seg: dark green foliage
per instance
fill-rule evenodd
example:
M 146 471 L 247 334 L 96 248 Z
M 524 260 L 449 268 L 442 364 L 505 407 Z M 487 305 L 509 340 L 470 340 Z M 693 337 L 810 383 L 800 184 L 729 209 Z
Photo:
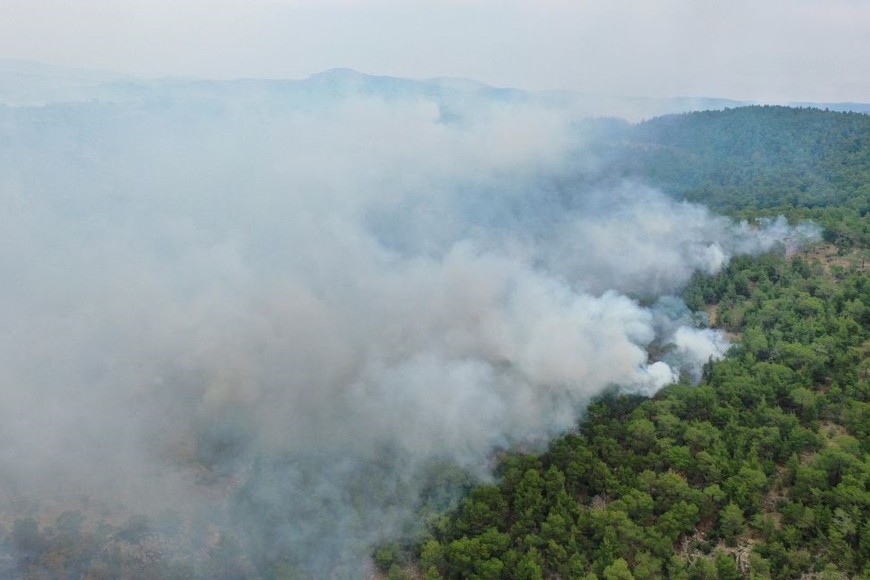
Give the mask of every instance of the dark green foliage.
M 754 106 L 716 111 L 705 111 L 659 117 L 636 125 L 585 123 L 579 127 L 589 139 L 592 151 L 600 161 L 596 175 L 604 177 L 578 176 L 579 181 L 596 180 L 631 179 L 654 186 L 675 197 L 700 203 L 720 213 L 750 220 L 765 216 L 785 215 L 791 222 L 809 218 L 824 227 L 824 239 L 844 249 L 870 247 L 870 115 L 773 106 Z M 732 285 L 733 293 L 745 295 L 749 287 L 744 278 L 736 277 L 720 281 Z M 701 296 L 689 296 L 689 306 L 697 306 Z M 865 254 L 856 256 L 862 267 L 869 257 Z
M 864 572 L 870 553 L 870 370 L 870 327 L 863 314 L 870 305 L 870 284 L 860 265 L 842 269 L 834 279 L 816 260 L 787 259 L 781 255 L 736 259 L 717 277 L 696 277 L 685 293 L 717 306 L 722 320 L 743 337 L 724 360 L 708 364 L 701 386 L 671 385 L 652 399 L 609 395 L 591 404 L 578 432 L 556 439 L 541 456 L 509 456 L 501 464 L 499 484 L 476 488 L 422 548 L 421 568 L 445 578 L 584 578 L 745 578 L 792 578 L 807 574 L 856 576 Z
M 376 549 L 373 558 L 375 564 L 380 570 L 385 572 L 390 570 L 394 566 L 400 564 L 402 560 L 402 553 L 401 548 L 396 542 L 391 542 L 380 546 Z
M 624 173 L 638 176 L 670 193 L 703 203 L 709 207 L 728 212 L 776 208 L 844 206 L 865 214 L 870 204 L 870 116 L 856 113 L 837 113 L 815 109 L 768 106 L 756 106 L 716 111 L 707 111 L 659 117 L 632 127 L 616 136 L 622 145 L 612 153 Z

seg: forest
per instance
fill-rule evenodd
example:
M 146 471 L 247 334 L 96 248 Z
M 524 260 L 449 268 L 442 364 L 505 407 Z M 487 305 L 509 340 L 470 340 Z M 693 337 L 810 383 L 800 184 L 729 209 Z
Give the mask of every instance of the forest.
M 736 258 L 718 276 L 696 275 L 682 295 L 692 310 L 707 313 L 710 324 L 728 331 L 735 343 L 724 360 L 708 363 L 698 386 L 683 380 L 649 398 L 610 393 L 591 405 L 575 431 L 555 440 L 542 454 L 512 454 L 500 460 L 497 483 L 477 487 L 449 514 L 429 514 L 427 529 L 413 542 L 386 544 L 374 553 L 377 563 L 392 579 L 420 573 L 426 578 L 585 578 L 618 579 L 859 578 L 870 576 L 870 283 L 866 271 L 870 241 L 870 116 L 778 107 L 751 107 L 664 117 L 631 126 L 612 121 L 595 121 L 604 130 L 598 147 L 611 152 L 623 175 L 644 177 L 674 196 L 705 203 L 731 215 L 749 219 L 778 214 L 794 219 L 810 217 L 824 226 L 823 242 L 788 254 L 784 248 L 764 256 Z
M 731 216 L 751 219 L 763 216 L 785 215 L 793 221 L 808 217 L 823 226 L 826 240 L 845 250 L 870 247 L 870 232 L 864 216 L 870 211 L 870 115 L 849 112 L 839 113 L 817 109 L 774 106 L 753 106 L 715 111 L 705 111 L 659 117 L 633 125 L 618 120 L 606 119 L 586 120 L 593 134 L 593 149 L 605 159 L 604 175 L 639 178 L 680 199 L 697 202 Z
M 661 117 L 635 124 L 607 118 L 580 122 L 575 130 L 591 137 L 588 146 L 603 162 L 593 176 L 580 174 L 565 190 L 615 178 L 646 183 L 677 199 L 700 203 L 732 218 L 751 221 L 782 215 L 792 223 L 811 219 L 823 229 L 821 242 L 787 247 L 784 243 L 763 255 L 735 257 L 718 275 L 696 273 L 681 295 L 701 326 L 724 330 L 734 344 L 722 360 L 708 361 L 697 384 L 686 374 L 651 397 L 611 389 L 590 403 L 576 427 L 537 451 L 510 449 L 493 457 L 495 480 L 483 484 L 456 466 L 434 464 L 427 470 L 414 521 L 370 553 L 381 578 L 567 579 L 870 578 L 870 278 L 870 115 L 777 107 L 748 107 Z M 0 574 L 33 578 L 307 578 L 293 560 L 243 535 L 215 534 L 211 521 L 186 521 L 172 512 L 84 526 L 86 507 L 62 512 L 53 522 L 22 516 L 0 534 Z M 240 489 L 235 499 L 244 509 L 263 499 L 256 489 Z M 268 512 L 275 529 L 291 526 L 290 516 Z M 280 479 L 265 465 L 263 478 Z M 655 345 L 660 356 L 671 346 Z M 402 493 L 398 486 L 381 494 Z
M 725 360 L 707 365 L 700 385 L 678 384 L 666 388 L 651 399 L 613 394 L 592 404 L 577 431 L 555 440 L 542 455 L 511 455 L 500 462 L 498 484 L 476 487 L 452 514 L 431 518 L 428 539 L 410 549 L 428 578 L 795 578 L 814 573 L 823 578 L 864 577 L 870 557 L 870 343 L 868 337 L 870 286 L 862 264 L 856 257 L 832 259 L 784 254 L 734 260 L 724 273 L 712 278 L 697 277 L 686 291 L 686 299 L 696 307 L 709 309 L 716 324 L 728 329 L 738 341 Z M 395 551 L 378 553 L 388 570 L 397 556 Z

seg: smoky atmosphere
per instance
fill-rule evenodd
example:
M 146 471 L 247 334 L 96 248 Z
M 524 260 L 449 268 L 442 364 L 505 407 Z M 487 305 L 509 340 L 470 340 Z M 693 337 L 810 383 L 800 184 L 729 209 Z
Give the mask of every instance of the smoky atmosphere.
M 458 45 L 466 46 L 472 23 L 486 21 L 481 42 L 508 42 L 512 28 L 528 47 L 562 16 L 636 29 L 638 16 L 595 2 L 582 9 L 558 2 L 497 8 L 490 2 L 407 3 L 383 2 L 254 2 L 246 13 L 238 2 L 168 4 L 157 2 L 97 2 L 78 9 L 52 41 L 47 34 L 71 8 L 63 2 L 10 3 L 0 48 L 0 578 L 383 578 L 383 545 L 413 546 L 475 487 L 498 485 L 502 457 L 544 451 L 555 437 L 580 432 L 590 403 L 608 397 L 652 398 L 671 384 L 693 388 L 744 339 L 742 332 L 716 325 L 717 309 L 701 308 L 684 297 L 687 285 L 721 275 L 735 259 L 799 256 L 828 235 L 812 215 L 725 211 L 668 184 L 666 171 L 649 171 L 637 158 L 669 149 L 644 137 L 654 117 L 709 110 L 726 112 L 759 102 L 822 102 L 822 106 L 860 116 L 870 92 L 848 69 L 823 88 L 802 91 L 800 64 L 824 57 L 804 50 L 782 57 L 792 35 L 805 30 L 820 5 L 807 2 L 785 12 L 786 26 L 770 46 L 781 70 L 759 85 L 722 77 L 703 87 L 675 68 L 652 83 L 621 53 L 613 57 L 622 70 L 552 58 L 557 49 L 581 50 L 562 27 L 515 64 L 478 53 L 421 58 L 432 31 L 415 40 L 406 25 L 432 12 L 433 25 L 448 31 L 453 13 L 468 17 L 456 26 Z M 311 55 L 264 56 L 289 21 L 348 33 L 326 46 L 312 30 L 296 41 Z M 838 1 L 817 25 L 850 31 L 863 5 Z M 366 23 L 381 16 L 396 24 L 379 45 L 366 36 Z M 75 31 L 105 35 L 105 44 L 63 48 Z M 236 31 L 252 43 L 234 53 L 218 31 Z M 180 13 L 160 47 L 143 40 L 169 22 L 175 9 Z M 196 57 L 183 40 L 198 40 L 225 56 Z M 695 8 L 680 24 L 689 27 L 713 17 Z M 667 2 L 653 20 L 674 17 L 681 3 Z M 689 38 L 674 44 L 663 30 L 661 42 L 682 55 Z M 412 563 L 402 573 L 421 578 L 425 569 Z M 391 51 L 400 42 L 409 42 L 408 55 Z M 815 65 L 813 74 L 836 73 Z M 729 39 L 719 49 L 737 51 Z

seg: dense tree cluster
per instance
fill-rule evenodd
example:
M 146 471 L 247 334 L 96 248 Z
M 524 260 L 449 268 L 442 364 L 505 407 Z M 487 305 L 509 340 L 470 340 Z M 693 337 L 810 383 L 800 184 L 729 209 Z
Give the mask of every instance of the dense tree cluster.
M 609 395 L 591 406 L 578 431 L 554 441 L 542 455 L 517 455 L 502 460 L 499 483 L 476 488 L 456 511 L 431 523 L 431 538 L 414 548 L 420 569 L 430 578 L 794 578 L 810 572 L 833 578 L 870 573 L 870 334 L 870 280 L 860 268 L 842 269 L 835 278 L 827 273 L 822 263 L 772 255 L 736 260 L 717 277 L 697 277 L 686 292 L 689 301 L 699 306 L 717 305 L 720 324 L 743 337 L 725 360 L 707 365 L 701 385 L 675 384 L 651 398 Z
M 619 140 L 610 140 L 609 146 L 624 173 L 633 174 L 672 193 L 725 212 L 775 208 L 840 206 L 866 213 L 870 207 L 870 116 L 856 113 L 835 113 L 816 109 L 767 106 L 756 106 L 716 111 L 707 111 L 659 117 L 622 130 Z
M 598 161 L 592 175 L 584 174 L 573 177 L 585 181 L 631 179 L 657 187 L 676 197 L 700 203 L 721 213 L 751 219 L 763 216 L 786 215 L 790 220 L 811 219 L 824 226 L 826 239 L 843 247 L 870 247 L 870 225 L 863 218 L 870 210 L 870 115 L 774 106 L 753 106 L 717 111 L 705 111 L 659 117 L 634 125 L 615 119 L 592 119 L 580 123 L 578 130 L 585 138 L 584 160 L 591 152 Z M 577 164 L 587 168 L 589 162 Z

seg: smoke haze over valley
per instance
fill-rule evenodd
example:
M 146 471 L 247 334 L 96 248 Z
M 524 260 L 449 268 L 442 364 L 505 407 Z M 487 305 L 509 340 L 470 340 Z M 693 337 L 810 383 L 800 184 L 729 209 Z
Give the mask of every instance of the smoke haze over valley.
M 6 283 L 0 289 L 4 326 L 0 341 L 0 508 L 6 526 L 22 514 L 48 518 L 65 510 L 82 509 L 91 526 L 102 518 L 117 522 L 135 515 L 179 514 L 190 535 L 236 537 L 250 552 L 254 569 L 287 560 L 308 574 L 360 574 L 375 543 L 407 531 L 433 465 L 455 465 L 476 479 L 489 479 L 492 455 L 518 445 L 535 445 L 574 427 L 588 400 L 610 388 L 649 394 L 671 381 L 698 379 L 703 363 L 724 355 L 729 341 L 703 325 L 675 295 L 695 272 L 716 273 L 735 255 L 762 253 L 816 232 L 774 220 L 751 226 L 714 215 L 700 205 L 677 201 L 641 182 L 605 174 L 576 107 L 543 98 L 479 87 L 375 81 L 347 72 L 311 79 L 305 87 L 198 82 L 115 84 L 97 90 L 106 100 L 0 107 L 0 257 Z

